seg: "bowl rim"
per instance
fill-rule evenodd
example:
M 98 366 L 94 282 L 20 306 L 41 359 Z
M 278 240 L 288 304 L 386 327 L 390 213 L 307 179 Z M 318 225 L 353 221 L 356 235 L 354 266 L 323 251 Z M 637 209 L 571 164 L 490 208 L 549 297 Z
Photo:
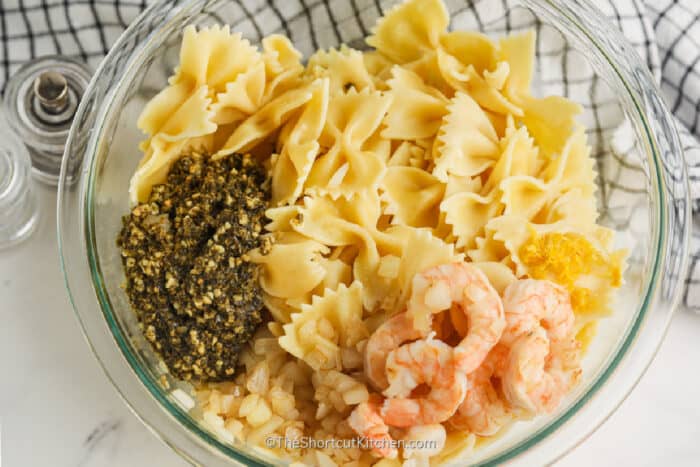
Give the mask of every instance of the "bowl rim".
M 196 423 L 187 412 L 167 398 L 152 376 L 142 368 L 138 358 L 133 353 L 130 341 L 115 318 L 102 278 L 94 228 L 94 196 L 97 158 L 100 138 L 114 97 L 113 92 L 110 99 L 105 99 L 92 132 L 85 155 L 79 190 L 71 189 L 67 178 L 71 147 L 75 137 L 76 125 L 72 126 L 66 149 L 59 186 L 57 227 L 62 270 L 69 295 L 84 335 L 105 373 L 132 411 L 161 439 L 190 461 L 197 461 L 191 447 L 185 448 L 179 446 L 137 410 L 136 404 L 123 388 L 126 383 L 114 378 L 108 364 L 96 348 L 90 328 L 86 323 L 87 311 L 75 300 L 76 274 L 69 266 L 74 260 L 66 255 L 66 242 L 82 240 L 87 260 L 90 280 L 109 331 L 127 364 L 153 400 L 168 412 L 169 416 L 188 429 L 188 439 L 208 445 L 235 461 L 258 465 L 269 465 L 230 444 L 220 441 Z M 651 209 L 657 208 L 656 216 L 654 258 L 639 310 L 613 357 L 581 396 L 570 406 L 542 428 L 529 435 L 502 453 L 488 459 L 479 465 L 496 465 L 519 457 L 561 428 L 599 393 L 628 355 L 633 342 L 637 339 L 653 304 L 657 301 L 662 278 L 660 274 L 667 260 L 664 247 L 669 239 L 666 231 L 669 222 L 667 200 L 669 195 L 663 175 L 666 171 L 659 150 L 658 133 L 654 131 L 644 111 L 648 106 L 638 99 L 610 52 L 584 27 L 569 6 L 558 4 L 556 0 L 522 0 L 523 4 L 545 3 L 568 18 L 600 52 L 629 93 L 647 137 L 655 182 L 657 202 L 652 204 Z M 609 417 L 634 387 L 656 354 L 680 297 L 681 287 L 672 283 L 671 308 L 664 318 L 661 333 L 645 363 L 636 370 L 636 378 L 610 410 L 595 422 L 578 442 L 582 441 Z M 119 47 L 150 13 L 166 2 L 161 2 L 150 5 L 122 35 L 96 72 L 86 92 L 86 96 L 94 96 L 99 77 Z M 66 224 L 66 212 L 70 196 L 78 197 L 80 225 Z M 681 234 L 670 232 L 681 239 L 681 251 L 687 251 L 690 212 L 687 208 Z M 183 4 L 170 20 L 183 16 L 203 3 L 202 0 L 183 0 Z M 661 118 L 671 121 L 670 145 L 679 148 L 678 137 L 667 109 L 662 105 Z M 659 91 L 648 73 L 642 72 L 638 78 L 658 95 Z M 684 202 L 689 206 L 689 194 L 686 170 L 681 166 L 681 177 L 685 184 Z M 83 101 L 76 115 L 75 122 L 83 122 L 83 118 L 90 110 Z M 148 50 L 144 47 L 131 57 L 127 66 L 134 67 L 141 62 L 137 59 Z M 684 277 L 688 259 L 684 253 L 677 271 Z M 593 8 L 588 0 L 577 0 L 571 3 L 583 8 Z M 589 11 L 600 20 L 606 21 L 598 11 L 594 9 Z M 554 457 L 559 457 L 575 446 L 575 442 Z M 168 27 L 163 23 L 154 34 Z M 78 229 L 75 235 L 66 235 L 74 228 Z

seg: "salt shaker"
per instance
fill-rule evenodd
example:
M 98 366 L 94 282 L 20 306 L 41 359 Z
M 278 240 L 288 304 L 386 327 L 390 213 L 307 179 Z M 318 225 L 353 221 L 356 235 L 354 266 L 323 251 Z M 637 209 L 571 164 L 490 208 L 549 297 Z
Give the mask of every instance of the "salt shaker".
M 25 63 L 7 82 L 4 104 L 9 125 L 18 135 L 28 149 L 31 159 L 32 173 L 37 180 L 50 185 L 57 186 L 58 182 L 65 145 L 73 118 L 90 79 L 92 72 L 86 64 L 63 56 L 47 56 Z M 69 181 L 72 174 L 68 173 Z

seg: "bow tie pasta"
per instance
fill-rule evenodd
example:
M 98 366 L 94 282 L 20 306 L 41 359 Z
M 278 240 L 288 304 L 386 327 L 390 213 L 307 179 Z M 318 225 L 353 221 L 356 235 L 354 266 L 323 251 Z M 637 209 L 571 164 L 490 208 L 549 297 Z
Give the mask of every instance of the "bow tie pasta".
M 226 382 L 195 381 L 205 418 L 227 441 L 235 438 L 263 447 L 266 438 L 311 436 L 326 439 L 375 437 L 381 441 L 426 437 L 438 441 L 437 449 L 423 454 L 426 463 L 458 462 L 477 446 L 476 436 L 494 436 L 511 421 L 531 416 L 536 403 L 520 409 L 500 384 L 503 364 L 493 361 L 501 353 L 515 352 L 503 338 L 472 374 L 460 376 L 456 350 L 478 324 L 496 318 L 474 318 L 492 302 L 503 303 L 512 287 L 525 281 L 548 281 L 554 291 L 570 296 L 566 347 L 570 387 L 578 380 L 580 351 L 575 337 L 591 339 L 596 321 L 610 312 L 612 295 L 623 279 L 625 252 L 613 249 L 613 231 L 598 225 L 595 166 L 584 128 L 575 120 L 582 107 L 560 96 L 534 96 L 531 91 L 535 75 L 535 33 L 527 32 L 494 40 L 478 32 L 449 30 L 450 17 L 441 0 L 406 0 L 385 13 L 365 41 L 372 50 L 357 50 L 346 45 L 314 52 L 305 60 L 286 37 L 275 34 L 262 39 L 260 49 L 226 27 L 190 28 L 184 30 L 179 65 L 165 88 L 145 106 L 137 124 L 144 133 L 143 157 L 129 185 L 130 201 L 139 211 L 164 190 L 173 163 L 192 153 L 214 165 L 244 156 L 269 177 L 260 187 L 269 190 L 261 244 L 228 264 L 250 263 L 254 266 L 265 322 L 241 351 L 238 370 Z M 286 460 L 310 465 L 399 466 L 401 462 L 377 457 L 399 457 L 413 466 L 412 451 L 362 447 L 352 451 L 266 445 L 267 451 Z M 215 183 L 202 183 L 200 197 L 208 196 L 220 203 L 203 211 L 192 197 L 183 223 L 194 229 L 198 218 L 205 224 L 230 208 L 225 194 L 208 192 Z M 444 397 L 460 399 L 451 412 L 435 423 L 438 411 L 427 410 L 431 389 L 447 380 L 452 384 Z M 453 368 L 449 379 L 421 373 L 411 365 L 430 356 L 439 354 L 435 371 Z M 471 403 L 498 400 L 498 416 L 477 420 Z M 429 334 L 421 334 L 406 312 L 418 307 Z M 393 389 L 381 392 L 371 375 L 379 372 Z M 248 176 L 235 170 L 218 176 L 221 180 Z M 526 335 L 532 340 L 554 331 L 538 329 Z M 393 418 L 386 413 L 397 406 L 406 411 Z M 258 201 L 242 196 L 239 209 Z M 472 388 L 469 397 L 459 393 L 460 384 Z M 208 269 L 227 268 L 212 261 Z M 474 282 L 459 288 L 465 277 Z M 473 305 L 458 305 L 469 297 Z M 243 227 L 248 219 L 235 219 Z

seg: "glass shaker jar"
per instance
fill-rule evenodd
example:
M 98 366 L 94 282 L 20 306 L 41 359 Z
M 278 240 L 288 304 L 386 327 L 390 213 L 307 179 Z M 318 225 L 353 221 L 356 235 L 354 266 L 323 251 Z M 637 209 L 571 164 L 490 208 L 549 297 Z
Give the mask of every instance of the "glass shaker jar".
M 29 153 L 18 137 L 9 127 L 3 114 L 0 110 L 0 249 L 7 248 L 16 244 L 29 236 L 35 229 L 38 219 L 38 206 L 30 175 L 31 167 L 31 161 Z
M 15 73 L 7 83 L 4 106 L 10 126 L 16 132 L 28 149 L 31 158 L 32 172 L 36 179 L 48 185 L 57 186 L 66 142 L 73 119 L 93 71 L 84 63 L 64 56 L 47 56 L 28 62 Z

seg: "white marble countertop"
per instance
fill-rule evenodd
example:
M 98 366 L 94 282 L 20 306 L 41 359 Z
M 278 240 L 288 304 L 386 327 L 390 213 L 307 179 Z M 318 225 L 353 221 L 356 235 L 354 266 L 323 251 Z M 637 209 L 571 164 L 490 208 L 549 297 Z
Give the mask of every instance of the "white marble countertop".
M 42 216 L 38 230 L 31 239 L 20 246 L 0 253 L 0 414 L 2 467 L 121 467 L 186 466 L 185 462 L 148 431 L 127 408 L 102 372 L 84 340 L 68 300 L 59 266 L 55 233 L 55 194 L 47 188 L 39 188 Z M 679 311 L 674 319 L 665 342 L 649 370 L 633 393 L 602 427 L 558 464 L 562 467 L 587 466 L 651 466 L 664 465 L 683 466 L 700 465 L 700 316 Z

